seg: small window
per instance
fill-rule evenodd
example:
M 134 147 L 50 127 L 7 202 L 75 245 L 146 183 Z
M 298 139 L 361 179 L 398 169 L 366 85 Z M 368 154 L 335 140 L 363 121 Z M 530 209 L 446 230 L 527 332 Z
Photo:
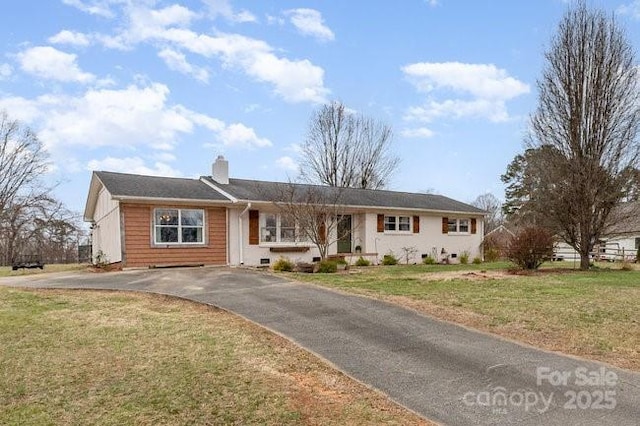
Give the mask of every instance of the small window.
M 448 232 L 451 234 L 468 234 L 470 231 L 470 225 L 471 221 L 467 218 L 460 219 L 454 218 L 448 218 Z
M 272 213 L 261 213 L 260 216 L 261 225 L 260 232 L 260 241 L 264 243 L 292 243 L 305 241 L 303 237 L 303 234 L 297 225 L 295 219 L 290 216 Z
M 385 231 L 396 231 L 397 227 L 396 226 L 396 217 L 394 216 L 385 216 L 384 227 Z
M 204 211 L 192 209 L 156 209 L 154 215 L 154 242 L 157 244 L 200 244 L 204 242 Z
M 636 250 L 640 248 L 640 237 L 636 237 L 635 240 L 635 248 Z
M 384 231 L 390 231 L 411 232 L 411 216 L 384 216 Z
M 292 218 L 285 216 L 281 216 L 280 237 L 280 242 L 296 242 L 296 229 L 295 222 Z
M 277 215 L 273 214 L 263 214 L 264 221 L 264 225 L 262 229 L 261 240 L 263 242 L 273 242 L 277 241 Z

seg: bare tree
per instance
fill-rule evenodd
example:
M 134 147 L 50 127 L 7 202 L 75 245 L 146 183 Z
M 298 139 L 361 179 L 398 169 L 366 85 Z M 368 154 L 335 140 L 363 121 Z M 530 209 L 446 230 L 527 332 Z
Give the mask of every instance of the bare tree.
M 307 136 L 302 148 L 301 179 L 307 182 L 339 187 L 351 187 L 371 189 L 384 188 L 388 183 L 390 177 L 398 167 L 399 158 L 390 153 L 390 145 L 392 141 L 392 131 L 390 127 L 371 118 L 351 113 L 342 103 L 333 102 L 319 108 L 312 116 Z
M 67 262 L 77 260 L 77 245 L 81 236 L 81 228 L 75 215 L 67 210 L 61 203 L 50 195 L 55 185 L 45 185 L 42 178 L 48 167 L 48 155 L 34 132 L 16 120 L 11 120 L 5 111 L 0 111 L 0 264 L 10 264 L 17 255 L 22 253 L 41 254 L 46 262 Z
M 470 204 L 487 212 L 484 222 L 485 223 L 484 230 L 485 234 L 495 229 L 502 224 L 503 220 L 501 208 L 501 203 L 499 199 L 491 193 L 486 193 L 477 197 L 477 198 Z
M 11 120 L 5 110 L 0 112 L 0 212 L 4 212 L 15 197 L 22 191 L 28 190 L 31 185 L 35 183 L 46 170 L 47 166 L 47 156 L 41 143 L 34 132 L 16 120 Z
M 343 192 L 341 188 L 289 183 L 282 184 L 276 194 L 271 195 L 274 204 L 285 219 L 295 227 L 296 233 L 295 240 L 312 242 L 318 249 L 322 260 L 326 259 L 330 247 L 343 237 L 340 225 L 346 218 L 344 207 L 340 201 Z
M 527 202 L 536 204 L 550 225 L 566 242 L 581 254 L 581 269 L 588 269 L 590 253 L 606 228 L 611 211 L 620 202 L 638 164 L 640 150 L 637 135 L 640 125 L 640 103 L 638 77 L 634 51 L 625 34 L 614 19 L 597 10 L 589 10 L 582 1 L 567 11 L 545 56 L 547 65 L 538 83 L 539 105 L 531 120 L 530 147 L 542 150 L 546 146 L 551 154 L 543 157 L 544 161 L 532 170 L 536 186 L 534 194 Z

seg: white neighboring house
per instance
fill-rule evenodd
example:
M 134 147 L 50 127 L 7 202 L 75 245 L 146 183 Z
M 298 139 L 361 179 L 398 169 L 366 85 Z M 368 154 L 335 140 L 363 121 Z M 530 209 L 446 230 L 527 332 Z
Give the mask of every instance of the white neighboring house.
M 638 248 L 640 247 L 640 202 L 630 202 L 622 204 L 610 214 L 612 223 L 604 233 L 599 242 L 594 248 L 592 256 L 595 260 L 604 261 L 620 261 L 624 260 L 632 262 L 636 261 Z M 580 256 L 574 249 L 564 242 L 560 242 L 556 244 L 554 252 L 556 258 L 560 258 L 564 260 L 579 260 Z
M 109 261 L 127 267 L 144 267 L 160 265 L 208 264 L 259 266 L 270 264 L 282 256 L 295 261 L 311 262 L 319 259 L 319 251 L 312 243 L 301 238 L 295 223 L 289 223 L 275 203 L 284 202 L 282 188 L 290 188 L 293 184 L 229 178 L 227 160 L 218 156 L 212 168 L 212 175 L 193 179 L 144 176 L 100 171 L 93 174 L 84 216 L 85 220 L 92 223 L 93 255 L 103 252 Z M 329 255 L 339 255 L 352 262 L 363 256 L 377 264 L 385 254 L 391 253 L 400 259 L 407 248 L 415 251 L 410 263 L 420 263 L 425 255 L 456 264 L 464 252 L 471 259 L 482 256 L 481 248 L 485 212 L 475 207 L 440 195 L 348 188 L 341 188 L 339 202 L 342 217 L 340 239 L 333 235 L 334 243 L 329 246 Z M 331 187 L 295 184 L 298 190 L 336 191 Z

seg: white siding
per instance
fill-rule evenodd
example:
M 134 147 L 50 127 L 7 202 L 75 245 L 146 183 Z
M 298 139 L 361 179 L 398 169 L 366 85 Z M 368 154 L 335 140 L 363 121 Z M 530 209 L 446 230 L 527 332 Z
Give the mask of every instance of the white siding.
M 476 217 L 477 223 L 477 229 L 476 234 L 466 234 L 460 235 L 442 234 L 442 216 L 418 214 L 405 212 L 386 212 L 386 214 L 394 214 L 412 217 L 416 215 L 420 215 L 420 233 L 414 233 L 381 233 L 377 232 L 377 213 L 352 213 L 353 228 L 352 243 L 352 249 L 359 245 L 363 254 L 375 263 L 380 263 L 384 254 L 393 253 L 400 261 L 403 253 L 402 247 L 415 247 L 417 252 L 409 263 L 421 263 L 423 254 L 434 255 L 439 262 L 442 258 L 441 253 L 443 247 L 450 256 L 455 253 L 456 258 L 451 258 L 451 262 L 457 262 L 461 253 L 467 251 L 470 256 L 470 261 L 475 257 L 481 257 L 480 245 L 482 241 L 483 229 L 483 221 L 481 217 Z M 314 245 L 309 251 L 302 253 L 271 253 L 270 247 L 278 245 L 261 243 L 257 245 L 249 245 L 249 214 L 245 213 L 242 219 L 242 252 L 244 264 L 248 266 L 255 266 L 260 264 L 260 259 L 269 258 L 271 264 L 280 257 L 286 257 L 295 262 L 311 262 L 313 257 L 319 257 L 319 251 Z M 238 219 L 240 213 L 246 205 L 239 209 L 229 209 L 229 261 L 231 265 L 240 265 L 239 223 Z M 338 245 L 334 242 L 329 248 L 329 254 L 336 254 Z M 348 259 L 354 262 L 358 259 L 359 255 L 355 254 Z M 335 240 L 335 236 L 329 236 L 330 241 Z M 469 218 L 469 216 L 461 215 L 460 218 Z
M 92 231 L 92 248 L 93 260 L 95 261 L 96 255 L 101 251 L 106 257 L 106 261 L 110 263 L 118 262 L 122 261 L 121 238 L 120 213 L 119 202 L 112 199 L 110 193 L 103 187 L 100 191 L 96 203 L 95 211 L 93 216 L 95 225 Z
M 444 248 L 452 263 L 457 263 L 461 254 L 465 251 L 469 253 L 469 261 L 482 256 L 480 248 L 483 232 L 483 218 L 476 218 L 477 227 L 476 234 L 465 234 L 455 235 L 442 233 L 442 216 L 419 214 L 412 214 L 405 212 L 385 212 L 386 215 L 410 215 L 413 229 L 413 216 L 418 215 L 420 219 L 420 233 L 382 232 L 377 232 L 377 213 L 367 213 L 365 234 L 367 251 L 377 252 L 380 261 L 385 254 L 393 254 L 401 263 L 405 262 L 403 248 L 415 248 L 418 252 L 411 258 L 409 263 L 421 263 L 423 254 L 434 256 L 437 261 L 441 261 L 443 257 L 441 253 Z M 461 215 L 446 215 L 450 218 L 469 218 L 469 216 Z
M 247 211 L 242 217 L 242 242 L 239 242 L 240 235 L 239 230 L 239 216 L 246 206 L 238 209 L 229 209 L 229 263 L 232 265 L 240 265 L 242 261 L 244 265 L 251 266 L 256 266 L 260 265 L 260 260 L 268 258 L 272 264 L 281 257 L 285 257 L 295 262 L 312 262 L 313 257 L 319 257 L 319 251 L 315 246 L 311 247 L 309 251 L 305 252 L 279 253 L 274 253 L 270 251 L 270 247 L 274 247 L 279 244 L 260 243 L 259 245 L 249 245 L 249 214 Z M 242 244 L 242 260 L 240 258 L 240 244 Z M 293 243 L 279 245 L 292 246 Z M 309 244 L 303 244 L 308 246 Z

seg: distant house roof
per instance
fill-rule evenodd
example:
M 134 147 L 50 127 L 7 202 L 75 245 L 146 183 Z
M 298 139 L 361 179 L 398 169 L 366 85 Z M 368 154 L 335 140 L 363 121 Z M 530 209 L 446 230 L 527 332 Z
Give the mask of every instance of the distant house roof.
M 610 224 L 605 231 L 603 235 L 610 236 L 636 234 L 640 234 L 640 201 L 622 203 L 612 210 L 608 220 Z
M 205 176 L 204 179 L 239 200 L 260 202 L 285 202 L 297 197 L 304 199 L 307 192 L 316 192 L 347 206 L 429 210 L 445 212 L 460 212 L 478 214 L 485 214 L 483 210 L 441 195 L 413 193 L 382 190 L 376 190 L 352 188 L 337 188 L 325 186 L 238 179 L 229 179 L 229 184 L 221 184 L 216 182 L 209 176 Z

